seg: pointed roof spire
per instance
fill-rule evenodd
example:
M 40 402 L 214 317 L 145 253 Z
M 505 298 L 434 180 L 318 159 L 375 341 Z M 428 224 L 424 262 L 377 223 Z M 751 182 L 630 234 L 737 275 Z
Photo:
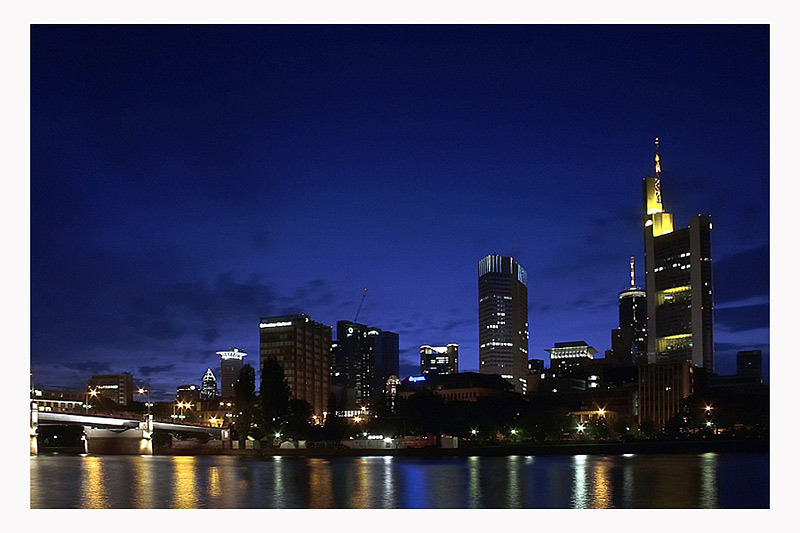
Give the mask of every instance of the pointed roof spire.
M 655 139 L 655 177 L 660 178 L 661 167 L 660 166 L 660 159 L 658 150 L 659 146 L 659 140 L 657 136 Z

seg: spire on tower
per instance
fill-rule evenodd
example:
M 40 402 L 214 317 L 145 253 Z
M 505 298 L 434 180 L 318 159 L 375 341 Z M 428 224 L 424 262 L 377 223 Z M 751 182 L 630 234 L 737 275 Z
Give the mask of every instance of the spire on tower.
M 631 287 L 634 287 L 635 285 L 634 263 L 634 259 L 633 255 L 630 259 L 630 281 Z
M 657 136 L 655 139 L 655 177 L 660 178 L 661 167 L 660 166 L 660 159 L 658 151 L 659 145 L 659 140 Z

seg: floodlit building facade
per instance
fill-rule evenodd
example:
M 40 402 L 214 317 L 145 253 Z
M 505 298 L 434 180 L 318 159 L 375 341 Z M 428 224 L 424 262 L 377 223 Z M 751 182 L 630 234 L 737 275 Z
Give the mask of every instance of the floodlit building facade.
M 646 298 L 647 306 L 647 360 L 652 363 L 658 361 L 687 361 L 711 374 L 714 370 L 714 354 L 712 313 L 713 307 L 711 236 L 712 225 L 709 216 L 699 214 L 691 219 L 688 228 L 674 229 L 672 214 L 664 210 L 661 191 L 661 167 L 656 138 L 655 176 L 645 178 L 643 184 Z
M 571 341 L 567 342 L 560 342 L 554 343 L 554 347 L 546 350 L 550 355 L 550 370 L 560 376 L 566 375 L 582 364 L 592 361 L 594 356 L 598 351 L 584 341 Z
M 458 373 L 458 344 L 452 343 L 443 346 L 436 346 L 424 345 L 420 346 L 420 366 L 421 374 L 425 376 L 430 375 L 434 375 L 453 374 Z
M 529 331 L 528 326 L 527 273 L 513 258 L 496 255 L 489 255 L 478 262 L 478 308 L 480 373 L 500 375 L 513 384 L 516 392 L 525 393 L 525 377 L 527 373 Z
M 305 314 L 268 317 L 262 317 L 259 323 L 260 335 L 260 370 L 263 374 L 264 361 L 269 357 L 274 358 L 282 368 L 290 389 L 291 398 L 306 400 L 316 414 L 320 415 L 326 410 L 328 398 L 331 391 L 331 363 L 330 358 L 332 335 L 332 327 L 313 321 Z

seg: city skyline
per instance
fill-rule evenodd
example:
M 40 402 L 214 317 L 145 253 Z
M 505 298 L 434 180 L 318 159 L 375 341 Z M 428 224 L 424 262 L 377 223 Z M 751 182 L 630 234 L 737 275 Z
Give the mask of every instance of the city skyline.
M 85 382 L 92 374 L 127 372 L 162 394 L 172 394 L 178 384 L 198 383 L 223 349 L 233 346 L 257 354 L 259 317 L 303 313 L 328 326 L 351 319 L 400 334 L 400 377 L 418 374 L 420 344 L 458 343 L 461 371 L 478 371 L 477 261 L 491 253 L 515 258 L 528 272 L 529 359 L 542 358 L 555 343 L 582 339 L 602 353 L 611 347 L 610 331 L 618 325 L 618 294 L 630 284 L 629 260 L 635 257 L 637 283 L 644 281 L 640 183 L 652 174 L 653 140 L 659 136 L 665 206 L 681 229 L 698 212 L 713 216 L 716 372 L 734 374 L 737 351 L 761 349 L 769 378 L 769 30 L 768 26 L 515 26 L 61 27 L 33 26 L 31 34 L 31 366 L 36 378 L 53 385 Z

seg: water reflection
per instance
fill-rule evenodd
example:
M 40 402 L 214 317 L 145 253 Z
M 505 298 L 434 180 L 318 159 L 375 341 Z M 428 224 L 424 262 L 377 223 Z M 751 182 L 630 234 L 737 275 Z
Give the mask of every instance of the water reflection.
M 331 467 L 329 461 L 321 459 L 309 459 L 309 507 L 314 508 L 331 508 L 335 507 L 333 496 L 332 485 Z
M 476 456 L 472 456 L 468 458 L 469 484 L 469 508 L 481 508 L 481 494 L 480 471 L 480 457 Z
M 392 456 L 386 456 L 382 459 L 384 464 L 383 471 L 383 493 L 382 508 L 393 508 L 397 507 L 395 488 L 394 469 Z
M 153 484 L 151 469 L 152 467 L 151 456 L 132 457 L 133 471 L 133 503 L 132 507 L 143 509 L 149 509 L 154 507 L 153 494 L 152 488 Z
M 700 488 L 699 507 L 704 508 L 716 508 L 718 505 L 718 481 L 717 477 L 718 455 L 714 453 L 706 453 L 701 456 L 700 463 Z
M 590 504 L 592 508 L 609 508 L 613 507 L 613 492 L 611 480 L 611 466 L 606 457 L 595 461 L 593 472 L 592 487 Z
M 587 470 L 587 456 L 583 455 L 578 455 L 573 457 L 573 490 L 571 499 L 573 508 L 588 508 L 588 501 L 586 484 Z
M 521 508 L 521 502 L 519 480 L 519 456 L 510 456 L 507 461 L 508 483 L 506 497 L 506 507 L 511 508 Z
M 196 458 L 192 456 L 174 456 L 173 491 L 173 503 L 172 508 L 183 509 L 197 508 L 198 501 L 196 475 Z
M 104 480 L 104 475 L 103 468 L 104 462 L 102 458 L 95 456 L 84 456 L 82 465 L 83 465 L 81 492 L 83 503 L 82 507 L 87 508 L 109 508 L 110 506 Z
M 449 508 L 680 508 L 769 507 L 768 457 L 742 454 L 666 455 L 494 457 L 435 458 L 375 457 L 322 459 L 211 457 L 39 456 L 31 459 L 31 508 L 205 508 Z

